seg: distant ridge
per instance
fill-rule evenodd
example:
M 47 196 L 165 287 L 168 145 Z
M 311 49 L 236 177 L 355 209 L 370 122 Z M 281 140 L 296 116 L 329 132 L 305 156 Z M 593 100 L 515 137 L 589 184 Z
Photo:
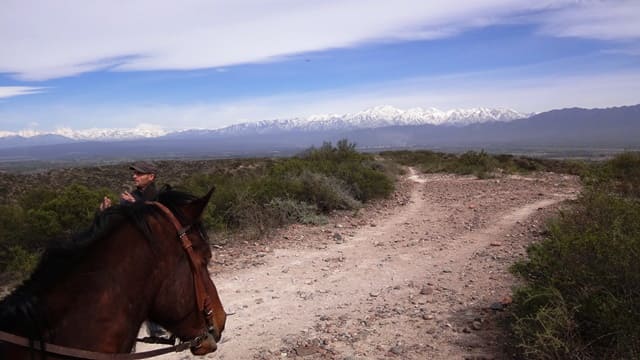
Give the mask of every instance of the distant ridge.
M 53 134 L 39 134 L 37 135 L 27 136 L 29 137 L 18 135 L 7 135 L 0 137 L 0 148 L 20 147 L 27 146 L 36 146 L 43 145 L 62 144 L 72 142 L 75 140 L 64 136 Z
M 112 141 L 154 138 L 165 136 L 174 138 L 181 137 L 204 136 L 213 134 L 244 135 L 251 133 L 267 134 L 285 131 L 311 131 L 348 130 L 394 126 L 431 124 L 438 125 L 453 125 L 460 126 L 476 123 L 481 123 L 497 121 L 509 121 L 529 116 L 510 109 L 492 109 L 488 108 L 458 109 L 443 111 L 433 108 L 426 109 L 418 108 L 403 110 L 386 105 L 372 108 L 359 112 L 340 115 L 335 114 L 317 115 L 304 118 L 265 120 L 251 123 L 238 124 L 219 129 L 191 129 L 170 133 L 152 125 L 143 124 L 131 129 L 109 129 L 101 128 L 81 130 L 59 129 L 51 133 L 42 133 L 32 130 L 28 130 L 16 133 L 10 132 L 0 132 L 0 147 L 43 145 L 42 137 L 50 136 L 48 144 L 61 143 L 67 143 L 73 141 Z M 12 141 L 4 140 L 18 136 L 20 140 Z
M 236 135 L 259 134 L 270 134 L 295 131 L 311 132 L 320 131 L 341 131 L 395 126 L 432 125 L 442 125 L 463 126 L 476 123 L 505 122 L 528 117 L 530 114 L 525 114 L 509 109 L 474 108 L 470 109 L 458 109 L 443 111 L 433 108 L 426 109 L 416 108 L 405 110 L 386 105 L 372 108 L 359 112 L 340 115 L 336 114 L 315 115 L 305 118 L 266 120 L 257 122 L 236 124 L 224 128 L 212 130 L 192 130 L 170 133 L 167 137 L 180 137 L 198 135 Z
M 18 145 L 38 145 L 48 141 L 50 143 L 64 143 L 76 141 L 112 141 L 159 137 L 168 133 L 154 125 L 142 124 L 134 128 L 126 129 L 122 129 L 116 128 L 112 129 L 106 128 L 99 128 L 80 130 L 74 130 L 66 128 L 59 129 L 50 133 L 31 130 L 27 130 L 15 132 L 0 131 L 0 147 L 6 147 L 5 144 L 11 144 L 10 138 L 15 140 L 12 142 Z
M 31 160 L 46 161 L 64 159 L 82 160 L 101 159 L 209 157 L 250 156 L 273 154 L 292 154 L 312 146 L 319 146 L 324 141 L 335 141 L 345 138 L 357 144 L 359 149 L 422 148 L 445 150 L 480 149 L 507 151 L 514 149 L 578 148 L 583 149 L 640 149 L 640 105 L 601 109 L 588 109 L 574 108 L 555 110 L 521 118 L 522 114 L 508 110 L 476 109 L 461 111 L 438 112 L 433 110 L 401 110 L 389 107 L 379 107 L 352 114 L 315 116 L 310 122 L 293 119 L 265 121 L 249 124 L 241 124 L 215 130 L 197 129 L 167 134 L 163 136 L 139 138 L 135 140 L 103 141 L 82 141 L 50 135 L 42 135 L 29 138 L 0 137 L 0 162 Z M 26 143 L 25 139 L 39 141 L 35 145 Z

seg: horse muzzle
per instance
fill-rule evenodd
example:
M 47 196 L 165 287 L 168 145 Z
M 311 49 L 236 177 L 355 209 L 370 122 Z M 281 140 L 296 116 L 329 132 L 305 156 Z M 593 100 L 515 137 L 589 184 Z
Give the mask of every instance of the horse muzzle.
M 208 333 L 204 334 L 197 338 L 197 341 L 192 345 L 190 349 L 193 355 L 204 355 L 213 352 L 217 350 L 217 343 L 215 337 L 211 333 L 207 332 Z

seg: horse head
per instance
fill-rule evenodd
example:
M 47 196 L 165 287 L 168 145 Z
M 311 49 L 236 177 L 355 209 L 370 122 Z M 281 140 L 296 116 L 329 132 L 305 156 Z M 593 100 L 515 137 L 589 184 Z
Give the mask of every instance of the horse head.
M 201 355 L 215 351 L 225 326 L 226 316 L 215 287 L 206 268 L 212 256 L 206 233 L 201 222 L 201 217 L 214 189 L 201 198 L 167 188 L 158 194 L 158 202 L 134 204 L 109 208 L 98 215 L 89 229 L 48 247 L 37 267 L 28 279 L 10 294 L 0 301 L 0 334 L 16 336 L 22 340 L 12 340 L 6 337 L 0 343 L 0 359 L 31 359 L 36 351 L 47 357 L 53 352 L 52 344 L 66 350 L 55 353 L 76 358 L 85 358 L 77 351 L 92 351 L 105 356 L 129 352 L 134 344 L 140 325 L 147 318 L 163 326 L 189 345 L 193 354 Z M 44 350 L 35 349 L 34 342 L 43 342 L 48 344 Z
M 184 341 L 191 341 L 195 344 L 191 348 L 192 354 L 201 355 L 215 351 L 226 323 L 226 315 L 215 286 L 209 275 L 207 266 L 211 259 L 212 254 L 206 232 L 201 223 L 201 217 L 214 189 L 211 189 L 204 197 L 184 202 L 172 202 L 168 199 L 163 199 L 162 192 L 157 201 L 161 204 L 166 203 L 165 208 L 149 223 L 151 231 L 158 240 L 165 244 L 166 251 L 159 250 L 157 267 L 162 280 L 149 312 L 149 319 L 161 325 Z M 164 206 L 157 203 L 151 203 L 160 209 Z

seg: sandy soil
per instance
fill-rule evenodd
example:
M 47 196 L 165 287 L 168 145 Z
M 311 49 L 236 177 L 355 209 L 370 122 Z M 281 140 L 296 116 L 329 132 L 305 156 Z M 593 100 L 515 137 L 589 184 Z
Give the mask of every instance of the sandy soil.
M 311 359 L 503 359 L 511 358 L 504 346 L 506 336 L 497 325 L 503 308 L 509 306 L 511 291 L 516 281 L 508 272 L 509 265 L 524 257 L 527 244 L 540 238 L 546 218 L 555 213 L 565 200 L 577 197 L 580 187 L 575 177 L 546 173 L 527 176 L 511 176 L 485 180 L 449 175 L 419 175 L 412 171 L 400 184 L 393 198 L 373 204 L 357 212 L 336 214 L 325 226 L 290 226 L 263 240 L 215 249 L 214 262 L 211 269 L 227 312 L 231 313 L 218 351 L 205 357 L 219 359 L 279 359 L 288 358 Z M 166 355 L 158 359 L 190 359 L 190 353 Z M 139 344 L 138 351 L 152 349 L 151 345 Z

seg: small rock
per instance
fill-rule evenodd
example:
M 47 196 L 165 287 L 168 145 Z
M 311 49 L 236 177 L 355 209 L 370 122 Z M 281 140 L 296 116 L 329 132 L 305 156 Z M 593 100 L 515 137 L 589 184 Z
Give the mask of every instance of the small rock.
M 499 302 L 495 302 L 490 305 L 490 309 L 496 311 L 502 311 L 504 310 L 504 306 L 503 304 Z
M 434 319 L 434 316 L 430 314 L 422 314 L 422 319 L 426 320 L 430 320 Z
M 389 351 L 394 354 L 396 355 L 400 355 L 404 353 L 404 348 L 401 346 L 393 346 Z
M 321 350 L 316 346 L 310 345 L 312 346 L 306 346 L 295 349 L 297 355 L 303 357 L 311 355 L 318 353 Z
M 481 322 L 477 321 L 473 321 L 472 326 L 473 329 L 476 330 L 480 330 L 482 326 Z
M 512 297 L 508 295 L 506 295 L 506 296 L 502 298 L 501 303 L 502 304 L 506 306 L 507 305 L 511 304 L 513 301 Z
M 420 292 L 421 295 L 431 295 L 433 292 L 433 288 L 428 286 L 423 286 Z

